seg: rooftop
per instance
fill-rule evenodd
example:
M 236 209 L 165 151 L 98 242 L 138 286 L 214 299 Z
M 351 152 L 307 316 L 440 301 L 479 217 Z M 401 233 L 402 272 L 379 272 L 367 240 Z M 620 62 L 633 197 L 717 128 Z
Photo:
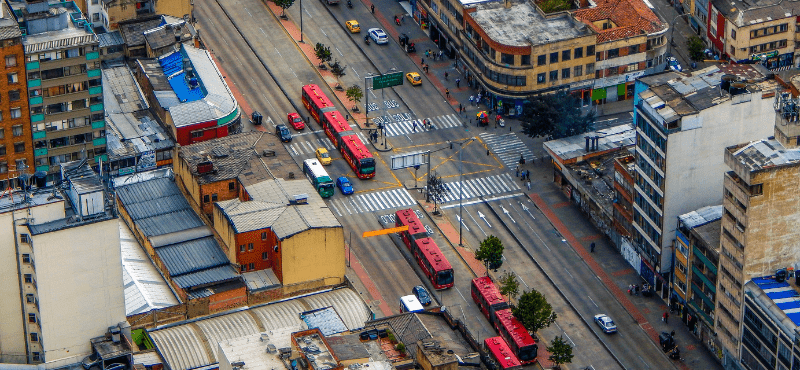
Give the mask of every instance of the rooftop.
M 15 191 L 11 192 L 4 190 L 0 192 L 0 214 L 32 207 L 49 204 L 51 203 L 64 202 L 64 198 L 59 192 L 54 192 L 55 188 L 43 188 L 41 189 L 36 189 L 32 192 L 28 192 L 27 196 L 21 191 Z
M 329 336 L 327 339 L 328 343 L 332 350 L 341 361 L 355 360 L 367 358 L 371 358 L 370 353 L 364 343 L 360 341 L 359 335 L 355 334 L 346 334 L 348 335 Z
M 787 281 L 780 282 L 776 281 L 775 275 L 756 278 L 754 278 L 745 285 L 752 289 L 749 293 L 756 301 L 764 305 L 766 310 L 771 314 L 776 316 L 781 314 L 785 317 L 774 317 L 776 323 L 787 323 L 784 318 L 788 319 L 790 323 L 794 326 L 793 329 L 800 325 L 800 294 L 796 285 L 791 284 Z M 777 308 L 777 310 L 770 309 L 770 306 Z M 756 289 L 751 285 L 756 285 Z
M 280 343 L 272 338 L 269 333 L 255 333 L 236 338 L 229 339 L 219 342 L 217 351 L 220 362 L 224 361 L 229 364 L 239 362 L 246 364 L 246 370 L 278 370 L 287 368 L 280 356 L 279 347 L 276 346 Z
M 161 16 L 154 16 L 146 18 L 138 18 L 128 21 L 119 22 L 119 31 L 125 43 L 128 47 L 145 46 L 145 41 L 144 32 L 159 26 L 163 21 Z
M 2 2 L 2 17 L 0 17 L 0 40 L 10 39 L 22 36 L 19 25 L 13 16 L 6 2 Z
M 158 27 L 144 31 L 145 40 L 151 49 L 156 50 L 176 44 L 191 40 L 195 32 L 193 27 L 181 18 L 176 21 L 168 22 L 165 19 Z
M 124 45 L 124 40 L 119 30 L 115 30 L 115 31 L 98 34 L 99 44 L 99 48 L 104 48 L 112 46 Z
M 800 15 L 800 1 L 792 0 L 711 0 L 712 4 L 726 18 L 738 27 L 743 27 L 755 24 L 785 18 L 793 18 Z
M 530 1 L 510 0 L 512 4 L 511 8 L 506 8 L 503 1 L 491 1 L 476 3 L 465 3 L 464 6 L 474 4 L 475 11 L 467 13 L 489 38 L 499 43 L 509 46 L 528 47 L 528 46 L 548 44 L 590 35 L 594 33 L 590 27 L 574 19 L 570 14 L 562 13 L 546 16 Z
M 341 366 L 338 359 L 328 346 L 324 336 L 318 329 L 311 329 L 297 333 L 293 333 L 292 336 L 302 356 L 308 360 L 309 367 L 313 370 L 327 370 L 336 368 Z
M 71 49 L 80 46 L 98 44 L 99 40 L 93 30 L 90 22 L 84 18 L 79 8 L 72 1 L 66 2 L 55 0 L 50 1 L 26 8 L 27 2 L 11 2 L 12 6 L 19 19 L 20 25 L 24 25 L 26 34 L 23 38 L 24 49 L 26 54 L 34 54 L 52 50 Z M 46 3 L 47 5 L 46 11 L 38 11 L 40 6 L 43 10 Z
M 795 165 L 800 162 L 800 148 L 790 149 L 785 148 L 781 143 L 773 139 L 761 140 L 741 145 L 734 146 L 726 148 L 738 162 L 751 172 L 773 167 L 789 165 Z
M 327 307 L 323 308 L 301 312 L 300 317 L 309 328 L 318 328 L 325 337 L 348 331 L 347 327 L 344 323 L 341 318 L 333 307 Z
M 641 0 L 600 0 L 595 7 L 577 10 L 573 12 L 577 19 L 583 21 L 597 33 L 597 42 L 601 43 L 641 35 L 654 34 L 666 30 L 669 26 L 664 22 Z M 610 20 L 614 26 L 606 29 L 597 26 L 592 22 Z
M 200 185 L 233 179 L 251 172 L 259 172 L 262 180 L 271 179 L 264 167 L 258 159 L 256 148 L 260 141 L 268 141 L 263 138 L 264 133 L 253 131 L 230 135 L 181 147 L 178 156 L 185 161 L 192 174 Z M 209 172 L 202 174 L 198 172 L 198 164 L 211 162 L 214 168 Z
M 572 162 L 587 160 L 589 158 L 603 154 L 609 151 L 614 151 L 635 145 L 636 131 L 632 124 L 623 124 L 617 126 L 564 138 L 547 141 L 543 144 L 544 148 L 560 162 L 564 164 Z M 587 150 L 587 137 L 597 137 L 597 142 L 595 146 L 589 145 L 589 150 Z
M 707 206 L 691 212 L 679 216 L 679 221 L 688 228 L 694 231 L 705 243 L 708 248 L 715 251 L 719 250 L 721 230 L 721 220 L 723 209 L 723 205 L 716 205 L 714 206 Z

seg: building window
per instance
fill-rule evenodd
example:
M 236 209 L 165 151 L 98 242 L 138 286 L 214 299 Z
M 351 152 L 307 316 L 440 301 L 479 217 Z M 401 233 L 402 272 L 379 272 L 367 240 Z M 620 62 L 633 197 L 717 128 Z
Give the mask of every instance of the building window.
M 509 65 L 514 65 L 514 55 L 511 54 L 501 53 L 501 63 Z
M 21 153 L 25 151 L 25 143 L 23 142 L 17 142 L 19 143 L 15 143 L 14 146 L 15 153 Z
M 6 153 L 6 147 L 2 145 L 0 145 L 0 156 L 6 155 L 7 151 Z
M 638 67 L 638 63 L 632 63 L 626 66 L 626 72 L 630 72 L 635 71 L 639 69 Z
M 211 198 L 212 202 L 216 202 L 218 199 L 218 194 L 214 193 L 215 194 L 212 194 Z
M 21 108 L 11 108 L 10 111 L 10 115 L 12 119 L 21 117 Z
M 19 82 L 18 75 L 17 73 L 9 73 L 8 75 L 7 73 L 7 78 L 8 84 L 14 84 Z
M 16 168 L 19 169 L 27 168 L 26 161 L 26 159 L 18 159 L 14 162 L 16 163 Z
M 203 136 L 203 131 L 195 131 L 191 133 L 193 139 L 194 138 L 199 138 Z
M 20 234 L 20 240 L 22 243 L 26 243 L 26 244 L 30 242 L 30 239 L 28 234 Z
M 541 66 L 542 65 L 546 65 L 546 55 L 542 54 L 544 55 L 541 55 L 537 56 L 537 65 Z
M 566 61 L 571 59 L 571 50 L 569 49 L 562 51 L 562 61 Z
M 750 186 L 750 194 L 751 196 L 755 196 L 762 195 L 763 193 L 763 184 L 755 184 Z
M 41 361 L 41 357 L 40 352 L 32 352 L 33 361 L 37 362 Z
M 537 76 L 537 82 L 538 84 L 542 84 L 546 82 L 546 73 L 539 73 Z
M 586 55 L 589 56 L 594 55 L 595 53 L 595 47 L 594 45 L 590 45 L 586 47 Z
M 262 260 L 268 260 L 268 253 L 266 252 L 262 252 Z
M 0 128 L 0 139 L 3 139 L 5 137 L 4 134 L 4 128 Z
M 22 254 L 22 259 L 23 263 L 30 264 L 31 259 L 30 258 L 30 254 Z
M 245 252 L 246 246 L 244 245 L 240 245 L 239 248 L 239 252 Z
M 241 273 L 242 272 L 246 272 L 248 270 L 245 268 L 248 268 L 244 265 L 243 264 L 240 268 Z
M 574 58 L 577 59 L 584 57 L 583 56 L 583 48 L 581 47 L 574 49 Z
M 29 313 L 28 316 L 28 322 L 31 323 L 36 323 L 36 314 L 34 313 Z
M 249 267 L 248 265 L 249 270 L 254 270 L 255 268 L 255 267 L 254 263 L 249 263 Z
M 731 30 L 731 39 L 736 40 L 736 30 L 732 29 Z
M 23 135 L 23 126 L 21 125 L 14 125 L 16 126 L 12 126 L 12 134 L 14 137 L 18 137 Z
M 5 57 L 5 61 L 6 67 L 13 67 L 17 66 L 17 60 L 15 55 L 9 55 Z
M 582 76 L 582 72 L 583 66 L 575 66 L 574 69 L 574 76 L 577 77 Z
M 558 52 L 552 52 L 554 53 L 550 53 L 550 63 L 558 63 L 559 59 L 559 55 Z
M 233 191 L 235 188 L 235 182 L 229 182 L 229 190 Z
M 100 14 L 98 13 L 93 13 L 92 16 L 92 22 L 99 22 L 100 20 Z M 99 1 L 97 0 L 92 0 L 95 1 Z
M 521 65 L 531 65 L 531 56 L 529 55 L 522 55 L 521 58 Z
M 262 232 L 261 234 L 261 238 L 262 240 L 266 240 L 267 238 L 267 234 L 266 232 Z
M 253 243 L 248 243 L 248 250 L 251 251 L 255 248 L 254 247 Z
M 563 68 L 562 71 L 561 75 L 562 79 L 566 79 L 570 78 L 570 73 L 571 69 L 569 68 Z
M 8 94 L 9 94 L 9 100 L 12 101 L 19 101 L 20 99 L 20 90 L 10 90 Z
M 589 63 L 587 64 L 586 65 L 586 74 L 591 74 L 595 72 L 594 67 L 594 63 Z
M 549 76 L 551 82 L 556 81 L 558 78 L 558 71 L 556 70 L 552 71 L 550 71 Z
M 203 201 L 204 203 L 208 203 L 209 201 L 209 195 L 204 195 L 203 197 Z
M 8 171 L 8 166 L 7 162 L 0 162 L 0 174 L 7 173 Z
M 24 282 L 27 283 L 32 283 L 33 281 L 32 274 L 24 274 Z
M 26 302 L 31 304 L 35 303 L 35 298 L 33 294 L 26 294 Z
M 616 48 L 608 50 L 608 59 L 619 57 L 619 48 Z

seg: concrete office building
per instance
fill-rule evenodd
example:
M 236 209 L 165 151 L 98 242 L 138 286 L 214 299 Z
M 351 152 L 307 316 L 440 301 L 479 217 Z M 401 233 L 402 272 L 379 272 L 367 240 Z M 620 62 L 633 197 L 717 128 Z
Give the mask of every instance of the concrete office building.
M 0 302 L 0 314 L 4 319 L 0 321 L 0 362 L 25 363 L 44 363 L 48 369 L 76 363 L 92 352 L 91 339 L 105 334 L 109 327 L 125 321 L 125 316 L 118 220 L 106 206 L 104 190 L 99 178 L 86 163 L 73 163 L 63 165 L 66 189 L 61 195 L 50 189 L 41 189 L 27 195 L 16 193 L 13 199 L 6 197 L 0 200 L 0 223 L 2 229 L 10 231 L 7 238 L 0 239 L 1 268 L 0 273 L 0 288 L 3 298 Z
M 660 291 L 662 298 L 667 298 L 667 284 L 672 267 L 675 230 L 678 216 L 701 207 L 721 203 L 723 175 L 727 169 L 723 161 L 724 147 L 765 137 L 771 134 L 773 126 L 773 98 L 778 83 L 766 79 L 763 67 L 747 65 L 723 65 L 709 67 L 689 75 L 667 72 L 637 79 L 634 116 L 637 135 L 633 212 L 633 247 L 647 267 L 640 271 L 641 276 Z
M 12 3 L 22 30 L 26 61 L 28 94 L 22 98 L 27 99 L 30 106 L 30 120 L 33 131 L 35 170 L 48 172 L 48 183 L 60 179 L 59 164 L 87 158 L 93 167 L 100 161 L 107 162 L 102 83 L 98 46 L 99 41 L 91 26 L 73 2 L 32 1 L 25 3 Z M 11 110 L 11 117 L 22 116 L 21 108 Z

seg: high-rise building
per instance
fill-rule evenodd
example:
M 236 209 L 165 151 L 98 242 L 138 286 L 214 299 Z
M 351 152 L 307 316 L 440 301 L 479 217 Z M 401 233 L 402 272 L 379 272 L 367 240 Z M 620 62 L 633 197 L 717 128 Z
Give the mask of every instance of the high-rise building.
M 637 80 L 634 116 L 637 133 L 635 160 L 632 244 L 647 267 L 641 270 L 642 277 L 655 286 L 665 299 L 672 265 L 675 233 L 678 216 L 704 206 L 722 203 L 722 178 L 727 169 L 723 160 L 724 148 L 739 143 L 770 136 L 773 126 L 773 96 L 778 83 L 766 79 L 764 67 L 749 65 L 723 65 L 709 67 L 689 75 L 670 72 L 643 77 Z
M 20 28 L 24 34 L 22 41 L 25 49 L 28 93 L 23 98 L 24 89 L 10 91 L 8 100 L 21 103 L 19 107 L 12 106 L 9 117 L 21 117 L 25 98 L 29 102 L 34 152 L 34 170 L 48 172 L 48 182 L 59 181 L 59 164 L 87 158 L 94 167 L 99 160 L 107 162 L 102 83 L 98 46 L 99 41 L 91 26 L 73 2 L 29 1 L 25 3 L 11 3 L 17 15 Z
M 22 41 L 22 34 L 13 14 L 4 1 L 0 6 L 0 65 L 4 66 L 7 79 L 0 79 L 0 189 L 5 189 L 9 187 L 8 180 L 16 178 L 23 174 L 25 168 L 33 165 L 33 146 L 31 136 L 30 116 L 27 98 L 28 94 L 25 79 L 24 51 Z

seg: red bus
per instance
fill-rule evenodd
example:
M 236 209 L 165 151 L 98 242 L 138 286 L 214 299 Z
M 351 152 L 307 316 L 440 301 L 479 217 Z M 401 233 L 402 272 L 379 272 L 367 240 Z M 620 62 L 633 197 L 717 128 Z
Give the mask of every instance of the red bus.
M 356 174 L 358 178 L 363 179 L 371 178 L 375 176 L 375 161 L 371 153 L 366 146 L 357 135 L 354 134 L 342 137 L 342 145 L 338 148 L 344 158 Z
M 500 335 L 504 338 L 506 342 L 522 364 L 529 364 L 534 362 L 537 356 L 538 346 L 536 342 L 522 325 L 513 315 L 511 309 L 500 310 L 495 312 L 496 318 L 494 325 Z
M 485 349 L 491 358 L 497 365 L 497 369 L 505 370 L 514 369 L 521 369 L 522 365 L 505 341 L 500 337 L 493 337 L 484 339 L 484 345 Z
M 320 123 L 326 134 L 336 148 L 340 148 L 342 137 L 353 134 L 351 128 L 345 119 L 339 111 L 336 110 L 323 113 L 321 122 Z
M 302 101 L 305 107 L 311 114 L 314 119 L 321 124 L 322 113 L 337 110 L 333 103 L 322 91 L 318 85 L 314 84 L 302 86 Z
M 396 221 L 395 226 L 399 227 L 402 226 L 408 226 L 408 230 L 399 233 L 402 240 L 411 251 L 412 247 L 412 244 L 415 239 L 426 238 L 428 237 L 427 231 L 420 220 L 412 209 L 403 209 L 405 210 L 400 210 L 395 213 L 395 219 Z
M 449 262 L 442 253 L 434 241 L 430 238 L 414 239 L 412 252 L 418 263 L 436 290 L 454 287 L 454 276 L 452 267 Z
M 494 323 L 495 312 L 501 310 L 508 309 L 509 306 L 494 283 L 489 276 L 484 276 L 473 279 L 471 285 L 471 294 L 473 299 L 479 307 L 482 313 L 486 316 L 490 323 Z

